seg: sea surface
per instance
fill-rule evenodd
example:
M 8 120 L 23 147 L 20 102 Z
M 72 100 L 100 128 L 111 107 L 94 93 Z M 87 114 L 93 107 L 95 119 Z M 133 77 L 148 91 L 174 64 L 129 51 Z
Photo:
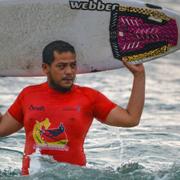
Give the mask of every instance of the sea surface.
M 86 168 L 66 164 L 54 163 L 50 159 L 37 156 L 34 157 L 35 162 L 37 163 L 32 171 L 32 175 L 25 177 L 21 177 L 20 175 L 24 142 L 25 136 L 24 129 L 8 137 L 0 138 L 0 179 L 31 179 L 38 180 L 45 179 L 52 180 L 50 179 L 93 180 L 117 180 L 121 179 L 126 180 L 180 180 L 180 52 L 177 52 L 157 60 L 145 63 L 146 75 L 146 98 L 144 110 L 139 126 L 132 128 L 118 128 L 112 127 L 102 124 L 95 120 L 87 136 L 84 148 L 87 156 L 88 163 Z M 124 68 L 116 70 L 82 75 L 78 75 L 76 83 L 84 86 L 88 86 L 97 89 L 103 93 L 113 101 L 122 107 L 126 107 L 131 91 L 133 77 L 129 71 Z M 24 78 L 7 78 L 0 78 L 0 112 L 5 113 L 8 108 L 15 99 L 22 88 L 28 85 L 37 84 L 46 81 L 46 77 Z M 175 9 L 180 11 L 180 0 L 154 1 L 150 1 L 161 4 L 167 7 Z

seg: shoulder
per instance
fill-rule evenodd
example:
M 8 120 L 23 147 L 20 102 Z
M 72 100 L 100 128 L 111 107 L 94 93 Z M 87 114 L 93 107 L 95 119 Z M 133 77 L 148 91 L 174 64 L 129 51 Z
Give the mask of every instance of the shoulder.
M 76 95 L 77 93 L 79 97 L 83 97 L 87 99 L 91 102 L 94 103 L 96 100 L 98 95 L 98 91 L 95 89 L 85 86 L 83 86 L 75 85 L 75 87 L 76 91 L 75 89 Z
M 83 94 L 95 95 L 99 93 L 99 91 L 95 89 L 85 86 L 83 86 L 75 85 L 76 92 L 79 92 Z
M 79 89 L 79 93 L 80 91 L 81 95 L 84 95 L 93 102 L 96 103 L 102 103 L 102 102 L 104 103 L 113 102 L 108 98 L 109 97 L 98 90 L 88 87 L 85 87 L 77 86 L 77 89 Z
M 30 85 L 26 87 L 23 88 L 19 95 L 22 96 L 26 95 L 27 94 L 36 93 L 34 92 L 39 92 L 45 89 L 45 83 L 41 83 L 41 84 L 34 85 Z

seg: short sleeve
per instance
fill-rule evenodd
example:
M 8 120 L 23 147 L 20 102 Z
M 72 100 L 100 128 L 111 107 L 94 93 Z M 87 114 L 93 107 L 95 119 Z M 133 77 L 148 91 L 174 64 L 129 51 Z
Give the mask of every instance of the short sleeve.
M 103 123 L 105 122 L 108 115 L 111 111 L 113 109 L 117 106 L 115 103 L 114 103 L 101 93 L 97 91 L 96 99 L 95 99 L 93 107 L 94 115 L 94 117 L 98 119 L 99 121 Z
M 23 101 L 23 90 L 18 96 L 14 102 L 10 107 L 8 110 L 8 111 L 11 115 L 12 116 L 19 122 L 22 124 L 23 124 L 23 120 L 24 118 L 22 104 L 23 104 L 22 99 Z

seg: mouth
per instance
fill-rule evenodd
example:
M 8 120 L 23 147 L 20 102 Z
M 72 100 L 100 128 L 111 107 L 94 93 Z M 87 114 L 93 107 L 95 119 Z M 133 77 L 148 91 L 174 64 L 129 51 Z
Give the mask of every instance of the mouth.
M 73 81 L 73 79 L 71 78 L 70 78 L 63 79 L 63 82 L 68 83 L 72 83 Z

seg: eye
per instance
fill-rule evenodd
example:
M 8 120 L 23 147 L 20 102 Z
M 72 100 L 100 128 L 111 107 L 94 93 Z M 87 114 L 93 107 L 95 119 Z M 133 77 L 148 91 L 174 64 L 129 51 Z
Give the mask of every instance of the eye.
M 55 66 L 62 70 L 63 69 L 67 66 L 64 64 L 59 64 Z
M 72 63 L 71 66 L 71 68 L 75 69 L 77 65 L 76 63 Z

